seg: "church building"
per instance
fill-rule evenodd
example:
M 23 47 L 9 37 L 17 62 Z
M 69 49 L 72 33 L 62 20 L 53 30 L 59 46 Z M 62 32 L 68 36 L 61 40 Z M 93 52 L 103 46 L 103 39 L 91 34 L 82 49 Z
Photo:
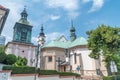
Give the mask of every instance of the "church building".
M 65 72 L 71 72 L 78 73 L 82 75 L 94 76 L 101 75 L 107 75 L 106 67 L 105 66 L 103 62 L 102 61 L 102 56 L 100 59 L 96 60 L 89 57 L 90 52 L 91 52 L 87 47 L 87 40 L 85 38 L 81 37 L 77 37 L 77 35 L 75 33 L 75 28 L 72 23 L 70 30 L 70 40 L 67 40 L 63 34 L 60 38 L 59 38 L 55 40 L 51 41 L 43 46 L 41 50 L 40 57 L 40 68 L 44 70 L 55 70 Z
M 89 57 L 90 52 L 91 52 L 87 47 L 87 41 L 85 38 L 81 37 L 77 37 L 76 33 L 74 32 L 76 31 L 75 28 L 72 23 L 71 27 L 70 28 L 70 40 L 67 40 L 63 34 L 60 38 L 59 38 L 55 40 L 51 41 L 48 43 L 44 44 L 44 42 L 40 44 L 41 48 L 39 55 L 40 53 L 40 55 L 38 63 L 39 66 L 38 67 L 43 70 L 55 70 L 63 72 L 71 72 L 78 73 L 82 75 L 87 75 L 91 76 L 98 75 L 107 75 L 106 67 L 102 61 L 102 57 L 99 58 L 101 59 L 96 60 Z M 36 53 L 37 46 L 36 46 L 32 43 L 31 42 L 32 26 L 27 19 L 28 14 L 27 13 L 25 7 L 23 11 L 22 11 L 20 20 L 17 22 L 15 24 L 13 29 L 14 29 L 13 35 L 13 39 L 12 41 L 7 43 L 6 48 L 6 53 L 9 54 L 14 54 L 17 56 L 19 56 L 27 58 L 28 62 L 27 66 L 35 66 L 35 56 L 37 52 Z M 39 35 L 39 36 L 44 37 L 45 37 L 45 35 L 43 31 L 43 26 L 41 27 L 41 31 Z M 40 37 L 39 39 L 42 41 L 42 40 Z
M 6 53 L 9 54 L 15 54 L 16 56 L 20 56 L 24 58 L 24 57 L 28 60 L 28 64 L 26 65 L 30 66 L 34 66 L 35 64 L 34 65 L 35 59 L 36 47 L 38 46 L 36 46 L 32 43 L 31 42 L 32 27 L 33 27 L 29 22 L 27 19 L 28 14 L 27 13 L 25 7 L 23 11 L 22 11 L 20 20 L 17 22 L 15 24 L 13 29 L 14 29 L 13 35 L 13 39 L 12 41 L 7 43 L 6 48 Z

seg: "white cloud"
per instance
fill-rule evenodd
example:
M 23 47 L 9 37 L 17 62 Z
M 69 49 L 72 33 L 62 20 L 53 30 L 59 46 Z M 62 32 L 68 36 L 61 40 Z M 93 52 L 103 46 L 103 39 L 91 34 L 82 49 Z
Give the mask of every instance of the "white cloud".
M 70 18 L 70 19 L 74 19 L 78 16 L 79 16 L 80 13 L 76 11 L 75 13 L 75 11 L 73 12 L 68 13 L 68 14 Z
M 69 11 L 73 10 L 72 11 L 79 9 L 78 8 L 78 3 L 77 2 L 79 1 L 75 0 L 46 0 L 46 4 L 51 7 L 54 8 L 58 8 L 59 7 Z
M 48 7 L 51 7 L 51 8 L 61 8 L 61 9 L 66 10 L 69 17 L 72 17 L 73 15 L 76 15 L 76 16 L 73 17 L 77 17 L 80 14 L 76 15 L 76 13 L 79 13 L 77 11 L 79 9 L 79 0 L 46 0 L 45 3 Z M 72 16 L 68 14 L 72 14 Z M 75 13 L 75 14 L 74 13 Z
M 101 7 L 102 9 L 103 3 L 104 5 L 104 0 L 83 0 L 81 1 L 85 4 L 89 2 L 92 2 L 92 6 L 88 12 L 93 12 L 99 10 Z
M 51 20 L 56 20 L 60 18 L 60 16 L 58 15 L 52 15 L 50 16 Z
M 13 33 L 13 29 L 15 22 L 19 20 L 20 18 L 20 12 L 23 8 L 24 6 L 22 5 L 24 5 L 22 1 L 17 1 L 19 2 L 14 1 L 16 2 L 13 1 L 13 2 L 6 0 L 2 0 L 1 3 L 3 6 L 9 8 L 10 10 L 9 14 L 4 27 L 3 30 L 2 35 L 5 35 L 6 37 L 6 42 L 13 40 L 12 39 Z M 19 4 L 19 5 L 18 6 L 18 4 Z M 17 7 L 16 8 L 16 6 L 17 6 Z
M 104 2 L 103 0 L 93 0 L 93 4 L 91 8 L 88 12 L 93 12 L 97 10 L 98 10 L 103 6 Z
M 53 33 L 46 34 L 46 39 L 47 41 L 45 42 L 49 41 L 54 40 L 62 35 L 63 35 L 63 33 L 55 32 L 51 32 Z
M 5 39 L 5 43 L 6 45 L 8 41 L 9 43 L 12 39 L 13 38 L 5 34 L 2 35 L 5 36 L 6 40 Z
M 37 44 L 37 37 L 32 37 L 32 41 L 31 42 L 35 44 Z
M 93 0 L 82 0 L 83 3 L 87 3 L 88 2 Z

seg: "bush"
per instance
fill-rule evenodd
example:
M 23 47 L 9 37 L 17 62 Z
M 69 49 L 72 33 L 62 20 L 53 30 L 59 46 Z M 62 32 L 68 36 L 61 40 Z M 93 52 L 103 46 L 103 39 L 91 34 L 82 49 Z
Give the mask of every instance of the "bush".
M 27 59 L 25 58 L 21 58 L 23 57 L 18 56 L 17 60 L 13 65 L 17 67 L 20 66 L 26 66 L 27 64 Z
M 29 66 L 25 67 L 21 67 L 9 66 L 5 66 L 4 65 L 3 70 L 12 70 L 12 74 L 31 74 L 35 73 L 35 67 L 27 67 Z M 67 76 L 80 76 L 80 74 L 69 72 L 58 72 L 55 70 L 42 70 L 38 69 L 37 72 L 39 75 L 54 75 Z
M 38 69 L 38 73 L 41 75 L 52 75 L 57 74 L 59 73 L 55 70 L 42 70 Z
M 14 64 L 17 60 L 17 57 L 13 54 L 9 54 L 6 56 L 5 63 L 9 65 L 10 65 Z
M 115 80 L 115 76 L 105 76 L 104 75 L 103 80 Z M 116 76 L 117 80 L 120 80 L 120 75 L 118 75 Z
M 6 58 L 6 54 L 5 53 L 0 51 L 0 63 L 3 63 Z
M 35 73 L 35 68 L 33 67 L 19 67 L 9 66 L 5 66 L 4 65 L 3 70 L 12 70 L 12 74 L 30 74 Z
M 59 75 L 62 76 L 80 76 L 80 74 L 69 72 L 59 72 Z
M 6 55 L 5 51 L 4 46 L 0 46 L 0 63 L 3 63 L 6 57 Z

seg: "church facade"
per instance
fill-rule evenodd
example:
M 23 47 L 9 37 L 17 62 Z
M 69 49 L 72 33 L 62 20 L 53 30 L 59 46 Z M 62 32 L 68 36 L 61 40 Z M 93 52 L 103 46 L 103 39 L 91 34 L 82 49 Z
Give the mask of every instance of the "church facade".
M 57 39 L 52 41 L 47 44 L 45 44 L 42 48 L 40 56 L 40 68 L 46 70 L 55 70 L 65 72 L 71 72 L 78 73 L 82 75 L 92 76 L 103 75 L 107 75 L 106 67 L 105 66 L 103 62 L 102 61 L 102 57 L 99 58 L 101 59 L 96 60 L 89 57 L 90 52 L 91 52 L 87 47 L 87 41 L 86 39 L 82 37 L 78 37 L 78 39 L 75 33 L 75 29 L 72 24 L 72 26 L 70 30 L 70 40 L 67 40 L 64 35 Z

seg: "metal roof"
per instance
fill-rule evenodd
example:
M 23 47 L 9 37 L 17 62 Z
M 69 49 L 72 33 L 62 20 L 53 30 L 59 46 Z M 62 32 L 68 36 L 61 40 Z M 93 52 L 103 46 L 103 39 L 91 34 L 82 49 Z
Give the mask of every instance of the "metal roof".
M 43 48 L 52 47 L 65 48 L 69 48 L 82 45 L 87 45 L 87 40 L 85 38 L 81 37 L 79 38 L 75 39 L 77 40 L 72 41 L 68 41 L 64 42 L 55 40 L 52 41 L 47 44 L 44 45 Z

